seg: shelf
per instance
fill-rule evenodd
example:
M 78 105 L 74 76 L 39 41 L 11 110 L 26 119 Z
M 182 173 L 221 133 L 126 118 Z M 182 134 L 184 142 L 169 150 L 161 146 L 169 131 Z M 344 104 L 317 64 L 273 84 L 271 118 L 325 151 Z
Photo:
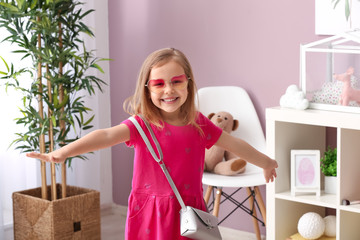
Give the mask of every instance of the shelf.
M 271 240 L 284 239 L 297 231 L 297 224 L 300 217 L 307 212 L 315 212 L 325 217 L 329 209 L 337 216 L 336 228 L 338 240 L 359 239 L 360 231 L 358 224 L 360 220 L 360 204 L 347 206 L 341 205 L 341 199 L 360 200 L 360 190 L 356 183 L 360 182 L 360 141 L 360 114 L 355 113 L 335 112 L 311 109 L 304 110 L 284 109 L 280 107 L 266 109 L 266 120 L 267 154 L 278 161 L 277 176 L 275 182 L 267 184 L 267 235 L 266 239 Z M 296 193 L 295 197 L 291 192 L 291 150 L 320 150 L 321 157 L 328 146 L 328 140 L 333 141 L 337 148 L 337 194 L 325 194 L 323 190 L 319 197 L 314 193 Z M 324 189 L 323 182 L 324 175 L 321 173 L 321 190 Z M 334 129 L 329 134 L 329 129 Z
M 325 194 L 322 190 L 320 198 L 319 196 L 318 198 L 315 194 L 297 194 L 296 196 L 292 196 L 290 191 L 286 191 L 288 192 L 284 192 L 275 194 L 275 198 L 280 199 L 297 202 L 315 205 L 323 207 L 332 208 L 337 208 L 336 195 L 332 194 Z
M 356 113 L 347 113 L 343 112 L 327 111 L 311 109 L 303 110 L 287 109 L 279 107 L 276 107 L 267 109 L 267 112 L 271 112 L 271 115 L 266 115 L 266 120 L 268 121 L 276 119 L 280 121 L 304 124 L 323 126 L 340 128 L 344 128 L 355 129 L 360 130 L 360 114 Z
M 339 209 L 345 211 L 353 212 L 358 213 L 360 213 L 360 204 L 358 204 L 356 205 L 344 206 L 340 206 Z

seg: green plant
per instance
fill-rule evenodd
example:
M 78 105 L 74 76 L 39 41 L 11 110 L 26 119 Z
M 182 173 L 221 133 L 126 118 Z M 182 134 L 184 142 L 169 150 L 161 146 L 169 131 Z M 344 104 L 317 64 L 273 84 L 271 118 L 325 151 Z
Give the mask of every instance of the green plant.
M 337 176 L 337 148 L 332 148 L 329 146 L 327 150 L 327 151 L 324 152 L 324 156 L 321 158 L 320 162 L 321 162 L 320 166 L 321 170 L 325 176 Z
M 96 86 L 102 91 L 101 87 L 105 82 L 93 75 L 87 73 L 91 68 L 103 72 L 98 63 L 106 59 L 95 57 L 93 51 L 88 51 L 84 45 L 83 35 L 94 36 L 93 32 L 83 23 L 84 18 L 94 10 L 83 12 L 81 7 L 82 3 L 76 0 L 0 0 L 0 26 L 8 30 L 9 35 L 4 37 L 3 41 L 8 41 L 20 48 L 13 53 L 22 54 L 22 59 L 31 58 L 32 66 L 18 69 L 12 64 L 8 64 L 2 56 L 0 62 L 4 63 L 6 70 L 0 72 L 1 79 L 5 88 L 12 87 L 22 92 L 23 107 L 19 110 L 22 116 L 16 119 L 16 123 L 25 126 L 26 132 L 16 133 L 16 138 L 13 142 L 17 148 L 25 152 L 37 151 L 43 153 L 52 151 L 78 138 L 81 130 L 90 129 L 94 114 L 87 120 L 86 115 L 92 110 L 84 104 L 84 95 L 94 95 Z M 52 181 L 52 199 L 56 199 L 55 174 L 55 165 L 51 163 Z M 41 163 L 42 189 L 46 192 L 45 163 Z M 66 193 L 65 162 L 62 168 L 63 198 Z M 75 131 L 75 137 L 70 137 L 71 128 Z M 72 158 L 68 158 L 66 163 L 70 165 Z M 47 198 L 47 193 L 43 191 L 43 198 Z M 86 159 L 85 155 L 76 157 Z M 25 77 L 21 82 L 19 76 Z

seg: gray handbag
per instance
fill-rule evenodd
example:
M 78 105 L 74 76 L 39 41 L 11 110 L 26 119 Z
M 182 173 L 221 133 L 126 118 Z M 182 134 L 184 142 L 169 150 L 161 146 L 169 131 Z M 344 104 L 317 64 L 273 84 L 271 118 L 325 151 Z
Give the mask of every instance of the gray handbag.
M 157 156 L 151 144 L 144 131 L 138 122 L 133 116 L 128 119 L 134 124 L 147 146 L 150 152 L 154 159 L 159 165 L 163 171 L 177 199 L 181 206 L 180 215 L 180 231 L 181 235 L 194 239 L 201 240 L 221 240 L 222 238 L 218 226 L 218 218 L 204 211 L 185 205 L 162 159 L 163 159 L 163 155 L 159 144 L 148 122 L 140 115 L 138 115 L 144 122 L 156 146 L 159 156 Z

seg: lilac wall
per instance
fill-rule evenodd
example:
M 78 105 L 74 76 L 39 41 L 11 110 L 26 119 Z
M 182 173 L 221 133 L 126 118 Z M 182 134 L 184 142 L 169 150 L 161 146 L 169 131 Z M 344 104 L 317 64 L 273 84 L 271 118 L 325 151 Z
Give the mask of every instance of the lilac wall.
M 229 0 L 225 1 L 205 0 L 149 0 L 109 0 L 110 48 L 110 57 L 114 60 L 110 63 L 111 83 L 111 103 L 112 125 L 118 124 L 124 119 L 128 117 L 122 110 L 122 103 L 134 90 L 138 71 L 145 57 L 154 50 L 165 47 L 174 47 L 182 50 L 188 57 L 192 64 L 198 88 L 214 85 L 233 85 L 240 86 L 246 89 L 254 103 L 263 127 L 265 126 L 265 108 L 278 105 L 280 97 L 290 84 L 299 84 L 299 45 L 321 39 L 314 32 L 314 1 L 286 0 L 271 1 L 249 0 Z M 132 168 L 132 150 L 122 145 L 112 148 L 113 160 L 113 184 L 114 202 L 125 206 L 131 186 Z M 253 231 L 252 222 L 248 217 L 242 214 L 238 214 L 224 223 L 224 225 L 247 231 Z M 262 188 L 263 195 L 266 188 Z M 266 230 L 261 228 L 262 234 Z

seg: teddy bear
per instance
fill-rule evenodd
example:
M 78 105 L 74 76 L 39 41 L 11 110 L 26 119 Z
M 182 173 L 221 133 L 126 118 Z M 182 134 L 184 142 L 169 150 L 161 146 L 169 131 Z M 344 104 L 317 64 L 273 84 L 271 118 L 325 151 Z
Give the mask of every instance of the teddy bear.
M 238 157 L 234 154 L 224 150 L 223 148 L 218 147 L 214 145 L 210 149 L 206 149 L 205 156 L 205 163 L 204 170 L 208 172 L 213 172 L 217 174 L 224 175 L 229 175 L 227 176 L 233 175 L 244 172 L 246 167 L 247 162 L 244 160 Z M 230 113 L 226 112 L 220 112 L 216 113 L 211 113 L 207 116 L 214 124 L 222 129 L 228 133 L 237 129 L 239 124 L 238 120 L 234 119 Z

